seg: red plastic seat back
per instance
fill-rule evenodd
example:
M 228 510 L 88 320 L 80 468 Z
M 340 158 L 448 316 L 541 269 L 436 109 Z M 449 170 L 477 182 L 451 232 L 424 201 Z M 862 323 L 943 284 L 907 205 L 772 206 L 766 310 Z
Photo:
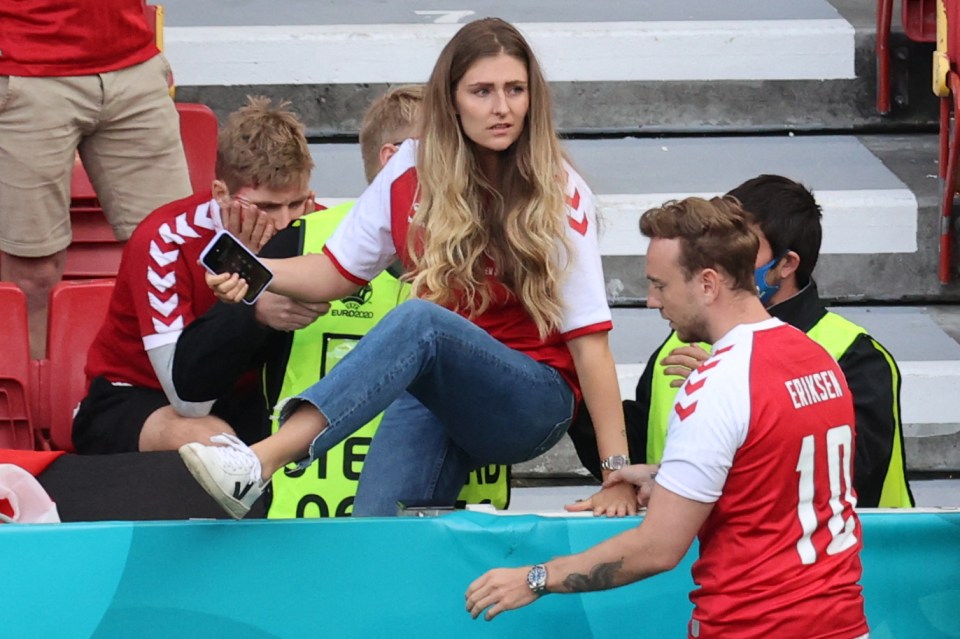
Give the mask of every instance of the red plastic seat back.
M 0 323 L 0 448 L 23 449 L 34 450 L 34 426 L 30 411 L 31 372 L 26 303 L 26 296 L 16 285 L 0 281 L 0 307 L 3 311 Z
M 945 11 L 947 22 L 947 53 L 952 67 L 955 71 L 960 65 L 960 0 L 945 0 Z
M 218 124 L 217 117 L 207 105 L 195 103 L 177 103 L 177 108 L 180 118 L 180 129 L 193 192 L 203 192 L 210 188 L 215 176 Z
M 937 32 L 936 15 L 937 9 L 935 0 L 902 0 L 901 17 L 905 34 L 912 40 L 919 42 L 935 42 Z
M 43 384 L 49 407 L 49 421 L 51 442 L 55 448 L 70 451 L 74 450 L 71 436 L 74 411 L 86 392 L 86 381 L 84 371 L 88 351 L 105 318 L 114 284 L 112 279 L 60 282 L 52 291 L 50 301 L 46 359 Z
M 64 279 L 116 277 L 124 244 L 116 240 L 111 227 L 104 215 L 99 200 L 78 156 L 72 174 L 70 215 L 73 239 L 66 256 Z M 215 170 L 218 122 L 212 110 L 204 104 L 177 103 L 176 107 L 180 117 L 180 129 L 193 192 L 201 192 L 209 189 L 215 177 Z

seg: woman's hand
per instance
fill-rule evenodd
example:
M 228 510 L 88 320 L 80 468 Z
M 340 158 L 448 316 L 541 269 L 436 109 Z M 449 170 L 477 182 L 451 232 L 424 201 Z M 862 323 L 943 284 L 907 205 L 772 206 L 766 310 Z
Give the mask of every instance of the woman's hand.
M 605 482 L 604 487 L 586 500 L 582 500 L 565 506 L 566 510 L 570 512 L 581 512 L 592 510 L 595 516 L 620 517 L 637 514 L 637 502 L 636 489 L 631 484 L 620 481 L 609 485 Z
M 249 286 L 245 280 L 241 278 L 235 273 L 231 274 L 227 273 L 216 275 L 206 272 L 205 277 L 206 284 L 210 287 L 218 299 L 227 303 L 239 303 L 247 292 Z
M 646 507 L 653 489 L 659 465 L 647 464 L 634 464 L 613 472 L 608 476 L 604 482 L 605 487 L 623 483 L 629 484 L 635 487 L 637 503 L 640 508 Z

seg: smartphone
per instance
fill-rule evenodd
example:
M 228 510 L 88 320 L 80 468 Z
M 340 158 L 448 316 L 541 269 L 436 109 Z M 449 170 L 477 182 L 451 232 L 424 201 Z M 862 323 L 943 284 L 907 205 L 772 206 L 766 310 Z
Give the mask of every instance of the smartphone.
M 447 503 L 430 500 L 401 500 L 397 502 L 397 516 L 428 517 L 438 516 L 455 511 L 455 506 Z
M 247 282 L 249 287 L 242 301 L 247 304 L 254 304 L 260 295 L 267 287 L 273 277 L 272 272 L 246 247 L 230 233 L 225 230 L 220 230 L 204 249 L 200 256 L 200 261 L 207 270 L 213 274 L 236 273 Z

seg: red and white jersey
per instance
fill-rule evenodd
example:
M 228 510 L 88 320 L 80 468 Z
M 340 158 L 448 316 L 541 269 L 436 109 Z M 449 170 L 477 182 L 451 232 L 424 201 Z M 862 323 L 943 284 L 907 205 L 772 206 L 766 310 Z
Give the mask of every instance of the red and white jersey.
M 126 68 L 145 61 L 158 54 L 152 27 L 148 26 L 144 13 L 143 0 L 73 0 L 69 2 L 54 2 L 50 0 L 19 0 L 0 2 L 0 75 L 26 76 L 31 77 L 92 75 Z
M 568 223 L 565 227 L 571 249 L 560 289 L 563 311 L 561 330 L 542 340 L 534 323 L 517 298 L 495 280 L 495 272 L 491 274 L 493 299 L 487 311 L 471 320 L 507 346 L 557 369 L 579 396 L 579 388 L 572 358 L 565 344 L 568 339 L 612 329 L 611 313 L 607 303 L 599 247 L 594 196 L 584 181 L 570 166 L 566 166 L 568 181 L 566 186 Z M 365 284 L 397 259 L 405 256 L 408 229 L 418 202 L 418 179 L 416 169 L 417 141 L 406 141 L 364 193 L 323 249 L 344 276 L 358 284 Z
M 170 203 L 154 211 L 140 223 L 125 246 L 105 322 L 90 348 L 85 371 L 88 383 L 95 377 L 102 376 L 109 381 L 156 389 L 162 388 L 146 352 L 154 348 L 175 343 L 186 326 L 213 306 L 217 298 L 205 283 L 203 267 L 198 263 L 199 255 L 222 225 L 219 206 L 209 192 Z
M 695 501 L 716 504 L 699 533 L 700 557 L 693 567 L 693 577 L 699 588 L 690 595 L 695 606 L 689 636 L 704 639 L 719 637 L 738 639 L 780 637 L 850 639 L 867 633 L 860 585 L 861 526 L 854 510 L 856 498 L 852 482 L 855 437 L 852 399 L 843 374 L 831 355 L 800 331 L 773 318 L 754 324 L 736 326 L 714 345 L 712 356 L 690 375 L 676 398 L 657 482 L 674 493 Z

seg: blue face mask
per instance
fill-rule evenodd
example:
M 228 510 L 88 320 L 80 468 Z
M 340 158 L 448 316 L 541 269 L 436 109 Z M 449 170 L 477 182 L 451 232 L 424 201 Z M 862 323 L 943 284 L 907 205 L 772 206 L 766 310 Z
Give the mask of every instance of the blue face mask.
M 779 262 L 783 255 L 773 259 L 759 268 L 755 269 L 755 280 L 760 301 L 766 306 L 772 296 L 778 292 L 780 288 L 779 284 L 772 285 L 768 284 L 766 277 L 767 273 Z

